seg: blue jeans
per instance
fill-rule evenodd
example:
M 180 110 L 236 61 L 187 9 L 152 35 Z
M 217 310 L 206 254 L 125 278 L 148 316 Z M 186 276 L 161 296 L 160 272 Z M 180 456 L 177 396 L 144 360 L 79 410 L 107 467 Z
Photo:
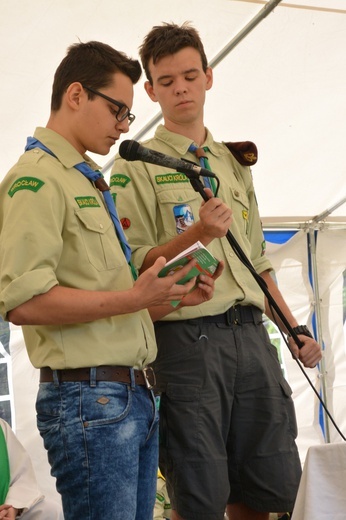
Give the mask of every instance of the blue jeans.
M 158 461 L 158 414 L 153 393 L 144 386 L 131 385 L 115 382 L 98 382 L 92 387 L 89 382 L 65 382 L 58 384 L 41 382 L 36 402 L 37 424 L 47 450 L 52 475 L 57 479 L 57 491 L 61 493 L 65 520 L 98 520 L 102 519 L 119 520 L 152 520 L 156 489 Z

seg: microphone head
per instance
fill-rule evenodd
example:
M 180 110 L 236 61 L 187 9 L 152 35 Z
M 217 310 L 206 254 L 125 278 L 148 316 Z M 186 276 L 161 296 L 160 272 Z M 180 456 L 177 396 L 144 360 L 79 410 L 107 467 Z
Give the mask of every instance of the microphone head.
M 132 161 L 138 159 L 137 153 L 140 146 L 140 145 L 137 141 L 133 140 L 125 140 L 120 144 L 119 149 L 119 155 L 124 159 L 128 161 Z

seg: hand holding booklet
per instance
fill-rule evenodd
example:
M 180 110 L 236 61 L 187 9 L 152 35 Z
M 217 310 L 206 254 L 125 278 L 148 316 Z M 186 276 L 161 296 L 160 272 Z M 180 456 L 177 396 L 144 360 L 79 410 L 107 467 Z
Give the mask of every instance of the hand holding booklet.
M 159 272 L 159 277 L 165 277 L 173 274 L 178 270 L 183 268 L 187 263 L 193 259 L 197 261 L 196 265 L 190 270 L 188 274 L 179 281 L 178 284 L 186 284 L 192 277 L 197 277 L 202 274 L 212 277 L 217 269 L 219 262 L 208 250 L 201 242 L 198 241 L 191 246 L 166 263 L 165 267 Z M 178 305 L 179 301 L 170 302 L 174 307 Z

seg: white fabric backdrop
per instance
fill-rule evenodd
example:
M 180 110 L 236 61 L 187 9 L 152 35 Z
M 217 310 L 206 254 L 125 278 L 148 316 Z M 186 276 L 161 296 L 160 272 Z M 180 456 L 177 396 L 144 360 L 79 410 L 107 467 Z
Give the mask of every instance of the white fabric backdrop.
M 346 343 L 343 320 L 343 273 L 346 268 L 346 230 L 326 229 L 318 233 L 316 255 L 321 308 L 322 330 L 324 346 L 325 377 L 327 392 L 325 398 L 329 410 L 341 431 L 346 437 Z M 268 243 L 267 250 L 275 269 L 280 288 L 299 323 L 307 323 L 310 327 L 314 304 L 314 295 L 309 281 L 307 235 L 302 229 L 288 243 L 280 245 Z M 293 391 L 299 429 L 298 444 L 302 460 L 304 461 L 307 449 L 311 445 L 324 442 L 319 422 L 319 402 L 297 364 L 292 358 L 287 348 L 283 350 L 288 379 Z M 307 369 L 306 372 L 319 392 L 321 375 L 317 369 Z M 330 425 L 330 442 L 340 442 L 342 439 L 334 427 Z
M 207 95 L 205 121 L 215 138 L 227 141 L 253 140 L 259 148 L 259 159 L 254 169 L 257 196 L 262 217 L 278 217 L 313 216 L 334 205 L 346 192 L 346 166 L 343 153 L 346 131 L 346 0 L 284 0 L 214 68 L 214 85 Z M 154 25 L 172 21 L 179 24 L 189 19 L 199 31 L 210 61 L 263 9 L 263 0 L 174 0 L 170 2 L 159 0 L 128 0 L 124 3 L 111 0 L 0 0 L 0 67 L 2 80 L 0 84 L 1 141 L 0 158 L 0 180 L 15 162 L 23 150 L 27 136 L 31 135 L 37 125 L 44 126 L 48 119 L 53 75 L 68 46 L 78 41 L 101 40 L 135 57 L 145 35 Z M 158 105 L 149 99 L 143 88 L 144 75 L 136 86 L 133 110 L 137 117 L 125 139 L 132 139 L 159 111 Z M 115 146 L 107 157 L 96 157 L 102 167 L 112 158 L 119 147 Z M 333 215 L 346 217 L 346 204 Z

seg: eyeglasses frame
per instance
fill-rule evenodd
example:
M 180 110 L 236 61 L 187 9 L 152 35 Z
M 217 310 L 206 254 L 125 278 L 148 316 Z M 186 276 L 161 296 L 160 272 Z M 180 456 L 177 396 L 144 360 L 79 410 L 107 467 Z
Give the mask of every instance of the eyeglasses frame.
M 135 119 L 136 116 L 130 112 L 129 108 L 123 103 L 119 102 L 116 100 L 90 87 L 88 87 L 82 84 L 83 89 L 84 89 L 94 94 L 103 98 L 109 102 L 113 104 L 119 108 L 119 110 L 115 116 L 115 117 L 118 122 L 121 122 L 124 121 L 127 117 L 129 126 L 132 124 Z M 126 106 L 127 111 L 124 116 L 120 119 L 119 120 L 118 114 L 119 116 L 121 109 Z

